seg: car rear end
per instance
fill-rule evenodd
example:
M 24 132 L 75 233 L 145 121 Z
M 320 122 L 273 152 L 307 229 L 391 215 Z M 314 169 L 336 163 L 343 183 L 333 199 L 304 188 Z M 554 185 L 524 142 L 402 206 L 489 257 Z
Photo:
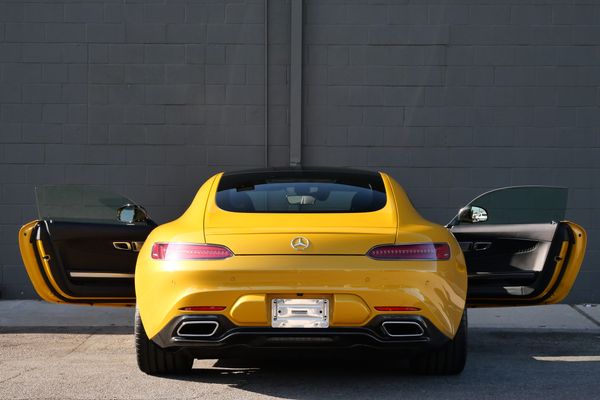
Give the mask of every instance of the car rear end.
M 159 227 L 152 232 L 139 255 L 136 270 L 136 294 L 141 317 L 148 337 L 163 348 L 183 348 L 198 357 L 239 356 L 241 350 L 328 348 L 357 348 L 410 351 L 441 345 L 456 335 L 463 313 L 466 291 L 466 270 L 460 248 L 448 230 L 422 219 L 414 209 L 401 187 L 384 173 L 330 169 L 278 169 L 216 175 L 203 185 L 189 209 L 177 220 Z

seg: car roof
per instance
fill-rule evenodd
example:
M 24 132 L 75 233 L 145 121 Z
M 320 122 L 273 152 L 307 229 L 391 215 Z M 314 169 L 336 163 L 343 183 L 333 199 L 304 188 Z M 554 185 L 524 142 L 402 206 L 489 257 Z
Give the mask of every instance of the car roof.
M 231 176 L 249 174 L 259 175 L 262 174 L 269 175 L 274 173 L 281 174 L 289 173 L 294 174 L 305 172 L 320 174 L 318 173 L 335 175 L 338 174 L 354 174 L 368 176 L 378 176 L 379 172 L 375 171 L 351 168 L 340 167 L 296 166 L 284 166 L 280 167 L 260 168 L 224 172 L 224 176 Z

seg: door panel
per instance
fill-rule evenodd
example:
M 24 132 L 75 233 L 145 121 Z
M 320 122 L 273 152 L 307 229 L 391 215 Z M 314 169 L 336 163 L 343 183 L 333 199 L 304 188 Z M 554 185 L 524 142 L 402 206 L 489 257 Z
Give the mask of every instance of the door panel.
M 128 199 L 101 189 L 88 190 L 84 187 L 67 186 L 64 190 L 60 187 L 53 186 L 37 192 L 40 220 L 31 222 L 22 227 L 19 233 L 19 246 L 26 269 L 36 291 L 43 299 L 52 302 L 121 305 L 135 305 L 134 275 L 137 256 L 142 244 L 156 224 L 148 218 L 138 222 L 120 220 L 119 208 L 136 206 Z
M 146 225 L 123 225 L 75 222 L 42 221 L 38 228 L 45 250 L 51 257 L 51 268 L 55 279 L 65 293 L 77 297 L 120 297 L 135 298 L 133 279 L 137 254 L 132 243 L 142 243 L 154 227 Z M 129 243 L 129 250 L 117 249 L 112 243 Z
M 568 293 L 575 280 L 582 261 L 586 242 L 585 231 L 577 225 L 568 221 L 558 222 L 564 219 L 567 197 L 566 188 L 531 186 L 499 189 L 486 193 L 469 203 L 449 224 L 449 228 L 461 245 L 467 266 L 469 280 L 467 302 L 471 306 L 524 305 L 555 303 L 563 299 Z
M 488 296 L 531 296 L 545 288 L 545 275 L 551 275 L 556 267 L 556 258 L 559 254 L 568 228 L 559 224 L 526 224 L 522 225 L 507 225 L 496 228 L 492 225 L 478 226 L 470 226 L 460 225 L 452 228 L 453 233 L 461 245 L 466 260 L 469 280 L 469 297 L 474 299 Z M 476 247 L 476 243 L 485 243 L 486 247 Z
M 526 224 L 524 225 L 505 225 L 498 227 L 488 225 L 480 226 L 474 225 L 470 226 L 460 225 L 452 228 L 453 233 L 459 242 L 467 261 L 469 275 L 475 279 L 493 279 L 498 276 L 521 275 L 525 277 L 540 272 L 543 267 L 559 224 Z
M 37 221 L 31 228 L 29 240 L 21 244 L 21 253 L 28 252 L 33 254 L 36 265 L 28 267 L 26 257 L 23 257 L 29 274 L 33 281 L 32 272 L 38 274 L 37 280 L 45 283 L 52 294 L 63 302 L 82 303 L 122 303 L 135 304 L 134 276 L 137 253 L 132 245 L 130 250 L 121 250 L 114 247 L 112 242 L 142 243 L 154 227 L 154 225 L 140 225 L 136 226 L 107 224 L 45 221 Z M 40 297 L 44 297 L 34 283 Z

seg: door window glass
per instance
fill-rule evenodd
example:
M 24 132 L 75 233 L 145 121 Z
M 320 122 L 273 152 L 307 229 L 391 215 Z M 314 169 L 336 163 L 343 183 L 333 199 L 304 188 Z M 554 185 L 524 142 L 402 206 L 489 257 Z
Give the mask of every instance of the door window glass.
M 134 204 L 131 200 L 121 195 L 100 187 L 81 185 L 49 185 L 37 187 L 35 191 L 39 217 L 41 219 L 51 219 L 65 221 L 96 221 L 106 223 L 123 224 L 119 221 L 117 212 L 120 207 L 129 204 Z
M 472 214 L 475 224 L 518 224 L 558 222 L 564 220 L 569 189 L 560 187 L 528 186 L 519 186 L 493 190 L 483 194 L 466 205 L 476 212 Z M 450 225 L 464 224 L 469 222 L 460 221 L 457 215 Z M 480 218 L 482 208 L 487 214 L 487 218 Z

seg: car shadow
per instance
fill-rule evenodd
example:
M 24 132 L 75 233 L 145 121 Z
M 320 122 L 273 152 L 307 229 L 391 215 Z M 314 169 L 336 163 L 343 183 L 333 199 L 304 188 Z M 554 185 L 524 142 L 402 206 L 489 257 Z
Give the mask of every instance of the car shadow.
M 225 385 L 252 393 L 290 399 L 355 398 L 440 398 L 449 399 L 480 398 L 482 394 L 500 393 L 502 398 L 523 398 L 525 394 L 532 393 L 544 396 L 540 390 L 549 386 L 556 387 L 559 394 L 562 387 L 556 384 L 569 376 L 569 387 L 579 385 L 600 390 L 600 383 L 594 376 L 600 375 L 600 362 L 592 363 L 543 362 L 533 357 L 561 355 L 600 355 L 600 332 L 586 332 L 511 331 L 505 330 L 470 329 L 469 353 L 467 366 L 462 374 L 454 376 L 424 376 L 412 374 L 406 360 L 381 357 L 353 359 L 342 352 L 338 357 L 305 356 L 301 358 L 249 359 L 197 360 L 191 374 L 184 376 L 172 376 L 167 379 Z

